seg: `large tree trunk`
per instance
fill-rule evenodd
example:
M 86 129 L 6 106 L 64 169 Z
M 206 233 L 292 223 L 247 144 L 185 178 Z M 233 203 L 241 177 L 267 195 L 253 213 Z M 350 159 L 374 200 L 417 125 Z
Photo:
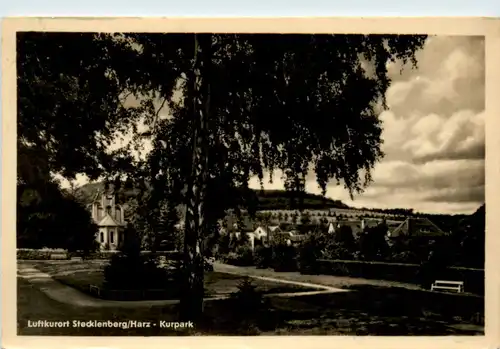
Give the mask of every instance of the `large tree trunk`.
M 202 313 L 204 290 L 204 273 L 203 246 L 205 222 L 204 211 L 207 178 L 208 174 L 208 121 L 210 109 L 210 80 L 209 73 L 211 62 L 211 34 L 194 34 L 194 65 L 188 81 L 191 86 L 191 90 L 187 98 L 187 103 L 191 102 L 193 131 L 192 144 L 192 162 L 191 173 L 187 185 L 184 248 L 184 286 L 181 301 L 180 315 L 183 321 L 198 321 L 201 317 Z

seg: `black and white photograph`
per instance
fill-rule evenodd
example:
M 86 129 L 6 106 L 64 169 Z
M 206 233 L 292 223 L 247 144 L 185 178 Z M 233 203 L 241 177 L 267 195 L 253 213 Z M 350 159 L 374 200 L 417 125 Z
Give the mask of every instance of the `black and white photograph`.
M 184 32 L 92 31 L 19 30 L 15 33 L 16 117 L 16 195 L 15 202 L 16 296 L 17 336 L 485 336 L 485 122 L 485 35 L 400 34 L 388 25 L 389 33 Z

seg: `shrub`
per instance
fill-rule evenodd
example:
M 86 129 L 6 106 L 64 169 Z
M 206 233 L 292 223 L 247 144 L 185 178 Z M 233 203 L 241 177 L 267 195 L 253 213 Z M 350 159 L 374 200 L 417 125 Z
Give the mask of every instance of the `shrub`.
M 270 267 L 272 262 L 272 249 L 267 246 L 261 245 L 256 247 L 254 255 L 254 262 L 256 267 L 259 268 L 264 269 Z
M 272 255 L 272 266 L 275 271 L 295 271 L 297 268 L 296 254 L 296 250 L 293 246 L 285 244 L 279 244 L 274 245 L 272 249 L 273 250 Z
M 224 255 L 230 252 L 231 236 L 228 234 L 221 234 L 218 239 L 218 241 L 217 245 L 218 245 L 217 249 L 217 253 L 221 255 Z
M 127 228 L 125 241 L 120 252 L 115 254 L 111 259 L 109 264 L 104 268 L 104 287 L 108 289 L 119 290 L 135 290 L 158 289 L 165 289 L 175 285 L 172 282 L 177 282 L 176 277 L 179 273 L 175 269 L 174 271 L 160 266 L 156 256 L 149 256 L 141 253 L 140 246 L 140 241 L 134 229 L 130 226 Z
M 375 227 L 371 227 L 365 228 L 365 231 L 361 235 L 359 241 L 359 246 L 362 258 L 366 260 L 372 260 L 370 261 L 379 260 L 383 260 L 387 258 L 389 254 L 389 247 L 385 237 L 388 228 L 386 224 L 382 223 Z
M 321 256 L 321 250 L 318 241 L 311 236 L 301 244 L 299 248 L 298 255 L 298 267 L 301 273 L 308 274 L 317 272 L 317 261 Z
M 249 246 L 241 246 L 237 247 L 235 252 L 230 252 L 227 256 L 226 261 L 230 264 L 241 266 L 248 266 L 253 265 L 253 252 Z
M 58 253 L 60 251 L 57 251 L 45 249 L 40 250 L 36 249 L 18 249 L 17 252 L 17 259 L 20 260 L 48 260 L 50 259 L 52 254 L 54 253 Z
M 98 252 L 93 252 L 86 255 L 83 255 L 82 258 L 89 259 L 110 259 L 118 253 L 120 252 L 118 251 L 96 251 Z
M 412 264 L 415 263 L 419 263 L 419 259 L 417 255 L 414 253 L 410 251 L 403 251 L 401 252 L 395 253 L 390 257 L 390 261 L 392 262 L 399 263 L 408 263 Z
M 238 286 L 238 291 L 231 294 L 230 298 L 231 306 L 231 310 L 233 308 L 232 325 L 236 327 L 238 334 L 251 335 L 259 334 L 258 324 L 263 316 L 266 316 L 266 313 L 269 307 L 267 307 L 262 294 L 256 290 L 256 286 L 252 284 L 249 278 L 245 278 Z
M 109 289 L 118 290 L 134 290 L 157 289 L 163 289 L 169 287 L 170 275 L 169 270 L 160 267 L 154 259 L 142 256 L 131 256 L 119 253 L 112 257 L 110 263 L 104 268 L 104 286 Z
M 225 263 L 238 266 L 248 266 L 253 265 L 253 253 L 250 247 L 246 246 L 237 247 L 235 252 L 230 252 L 226 255 L 222 255 L 221 258 L 223 261 Z
M 344 243 L 338 242 L 332 242 L 327 245 L 327 246 L 323 252 L 323 257 L 326 259 L 331 259 L 350 260 L 354 259 L 354 255 L 351 249 L 348 248 Z

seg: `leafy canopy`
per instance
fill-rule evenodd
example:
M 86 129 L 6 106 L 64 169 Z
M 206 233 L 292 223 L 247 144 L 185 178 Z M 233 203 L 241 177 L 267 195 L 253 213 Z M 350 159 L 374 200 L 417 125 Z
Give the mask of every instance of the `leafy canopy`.
M 210 42 L 210 55 L 206 62 L 211 67 L 203 77 L 210 85 L 209 145 L 208 149 L 209 173 L 208 198 L 216 198 L 206 215 L 215 217 L 222 209 L 246 204 L 250 193 L 246 190 L 250 177 L 256 175 L 262 180 L 264 171 L 282 170 L 288 191 L 304 192 L 307 173 L 312 169 L 324 194 L 329 180 L 342 182 L 352 195 L 370 183 L 372 166 L 383 156 L 380 146 L 382 125 L 377 115 L 385 105 L 384 95 L 390 84 L 386 63 L 397 59 L 415 64 L 415 52 L 425 43 L 425 36 L 383 35 L 225 34 L 199 34 Z M 51 170 L 70 178 L 81 172 L 94 179 L 104 174 L 133 173 L 139 182 L 150 181 L 153 201 L 159 202 L 167 195 L 172 201 L 183 202 L 185 178 L 190 172 L 191 154 L 192 119 L 187 107 L 192 97 L 188 84 L 194 56 L 194 34 L 152 34 L 30 33 L 18 33 L 18 123 L 20 140 L 25 146 L 37 148 L 48 161 Z M 108 147 L 116 133 L 129 131 L 134 135 L 129 149 L 111 152 Z M 133 159 L 130 150 L 141 145 L 146 136 L 151 143 L 151 151 L 143 162 Z M 149 127 L 149 133 L 140 133 L 137 127 L 139 120 Z

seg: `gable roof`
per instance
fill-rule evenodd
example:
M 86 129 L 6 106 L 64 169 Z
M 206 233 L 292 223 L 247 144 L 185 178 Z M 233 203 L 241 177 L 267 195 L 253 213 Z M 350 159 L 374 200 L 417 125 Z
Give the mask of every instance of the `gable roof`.
M 257 227 L 255 223 L 253 222 L 251 218 L 245 215 L 240 218 L 240 219 L 235 215 L 230 214 L 226 218 L 226 231 L 231 232 L 241 231 L 246 232 L 253 232 Z
M 447 234 L 436 225 L 427 218 L 419 218 L 409 217 L 390 233 L 390 237 L 407 236 L 442 236 Z
M 98 223 L 98 226 L 109 227 L 115 227 L 122 226 L 122 225 L 118 223 L 108 214 L 106 214 L 102 220 Z

